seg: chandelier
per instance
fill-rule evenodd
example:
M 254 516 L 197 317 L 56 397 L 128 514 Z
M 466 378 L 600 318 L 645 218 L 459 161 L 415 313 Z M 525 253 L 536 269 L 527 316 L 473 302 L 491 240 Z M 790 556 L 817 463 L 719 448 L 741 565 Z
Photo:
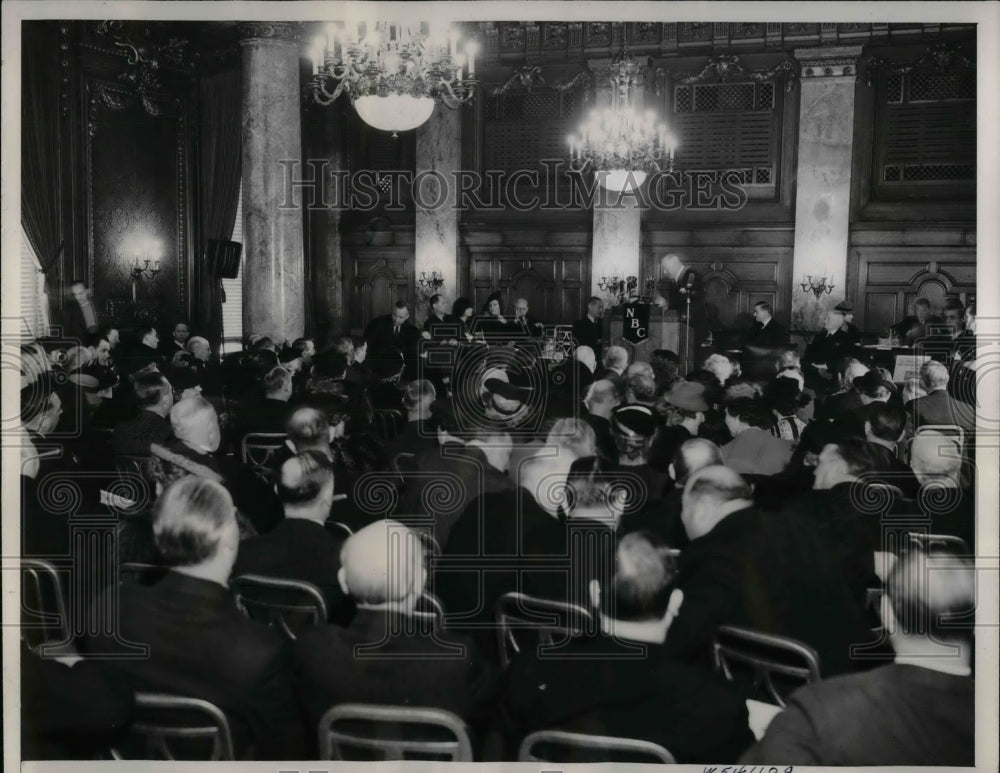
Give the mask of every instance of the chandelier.
M 657 125 L 654 111 L 650 110 L 640 114 L 635 108 L 636 96 L 644 87 L 645 67 L 639 63 L 626 47 L 611 63 L 609 77 L 611 85 L 611 107 L 591 113 L 576 135 L 569 136 L 570 156 L 570 170 L 581 173 L 592 169 L 601 185 L 610 190 L 621 191 L 628 187 L 642 185 L 650 171 L 672 171 L 676 140 L 663 123 Z
M 367 22 L 354 25 L 327 25 L 325 36 L 317 38 L 310 52 L 313 68 L 311 91 L 314 100 L 322 106 L 329 105 L 343 93 L 347 94 L 360 117 L 370 126 L 393 134 L 417 128 L 430 117 L 438 101 L 453 109 L 473 98 L 478 82 L 475 78 L 475 42 L 467 42 L 463 54 L 458 51 L 459 40 L 457 32 L 439 28 L 432 31 L 428 22 L 419 22 L 412 25 L 387 22 Z

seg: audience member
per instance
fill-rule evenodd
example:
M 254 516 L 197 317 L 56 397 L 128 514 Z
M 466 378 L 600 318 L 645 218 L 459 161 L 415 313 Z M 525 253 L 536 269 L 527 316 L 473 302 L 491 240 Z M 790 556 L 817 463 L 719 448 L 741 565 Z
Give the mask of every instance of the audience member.
M 504 702 L 516 739 L 537 729 L 550 728 L 586 734 L 619 736 L 650 741 L 668 749 L 679 763 L 704 763 L 736 757 L 753 742 L 747 726 L 747 709 L 738 692 L 719 675 L 707 669 L 671 661 L 663 655 L 664 641 L 684 601 L 682 592 L 672 587 L 677 568 L 665 546 L 651 534 L 639 532 L 626 535 L 618 545 L 614 558 L 614 575 L 605 585 L 595 578 L 590 584 L 590 598 L 600 622 L 601 635 L 577 638 L 550 656 L 539 655 L 534 648 L 524 648 L 514 657 L 507 675 Z
M 589 424 L 594 431 L 597 450 L 608 460 L 617 460 L 617 448 L 611 428 L 610 419 L 612 412 L 621 402 L 621 394 L 617 386 L 610 380 L 601 379 L 595 381 L 588 387 L 583 400 L 585 410 L 580 417 Z
M 358 611 L 347 627 L 315 626 L 300 633 L 294 649 L 299 675 L 299 691 L 311 728 L 330 707 L 342 703 L 366 703 L 441 708 L 457 714 L 474 728 L 483 730 L 489 721 L 497 687 L 496 667 L 481 657 L 473 642 L 452 632 L 444 633 L 429 621 L 413 617 L 428 580 L 423 543 L 416 533 L 396 521 L 383 520 L 365 527 L 347 539 L 341 550 L 338 577 L 342 591 L 354 600 Z
M 282 506 L 284 517 L 268 534 L 244 541 L 232 574 L 253 574 L 292 579 L 310 583 L 319 589 L 325 599 L 328 621 L 338 624 L 346 624 L 353 614 L 353 606 L 344 596 L 337 578 L 340 565 L 340 551 L 343 540 L 323 526 L 330 517 L 334 501 L 338 498 L 334 493 L 334 473 L 331 459 L 320 451 L 310 450 L 295 455 L 285 461 L 277 471 L 275 489 Z
M 678 586 L 684 593 L 684 606 L 666 638 L 666 651 L 670 658 L 691 662 L 706 662 L 717 627 L 726 623 L 801 640 L 818 650 L 822 675 L 829 676 L 853 670 L 858 665 L 850 659 L 851 645 L 865 643 L 871 636 L 819 530 L 806 519 L 774 513 L 762 514 L 753 507 L 748 486 L 738 474 L 724 466 L 705 467 L 689 477 L 684 487 L 682 521 L 690 541 L 680 554 Z
M 293 696 L 291 670 L 284 641 L 278 632 L 246 618 L 233 603 L 226 586 L 238 552 L 239 536 L 232 499 L 220 483 L 188 476 L 171 484 L 156 501 L 153 526 L 157 548 L 170 570 L 155 586 L 128 584 L 108 589 L 97 609 L 117 611 L 115 633 L 101 633 L 86 641 L 88 653 L 112 658 L 106 662 L 136 690 L 171 693 L 207 700 L 219 707 L 229 717 L 238 758 L 244 758 L 252 746 L 256 759 L 299 759 L 307 752 L 304 731 Z
M 792 451 L 791 442 L 770 434 L 772 419 L 762 401 L 758 399 L 745 397 L 727 397 L 724 405 L 726 425 L 734 439 L 720 448 L 725 465 L 737 472 L 758 475 L 771 475 L 780 472 L 789 461 Z
M 972 767 L 975 762 L 975 684 L 971 676 L 972 638 L 970 626 L 955 623 L 976 605 L 975 572 L 971 563 L 938 549 L 926 553 L 915 551 L 902 555 L 889 574 L 879 611 L 896 655 L 894 663 L 863 673 L 823 679 L 794 693 L 785 709 L 772 720 L 763 739 L 742 756 L 742 765 L 768 763 L 814 766 L 939 766 Z
M 136 456 L 149 457 L 151 443 L 163 444 L 173 434 L 169 418 L 174 402 L 171 384 L 159 373 L 146 373 L 135 376 L 133 383 L 137 404 L 140 410 L 136 418 L 123 422 L 117 426 L 112 434 L 112 449 L 115 456 Z
M 659 500 L 672 488 L 672 482 L 665 470 L 655 468 L 649 464 L 648 457 L 653 437 L 657 430 L 657 421 L 651 409 L 647 406 L 626 404 L 618 407 L 611 413 L 611 427 L 618 451 L 617 461 L 620 468 L 633 476 L 637 476 L 642 483 L 644 500 Z
M 905 406 L 908 418 L 913 430 L 925 425 L 955 425 L 960 427 L 967 433 L 974 432 L 976 424 L 976 413 L 974 407 L 951 396 L 947 390 L 950 376 L 947 367 L 940 362 L 932 360 L 923 365 L 920 370 L 920 381 L 927 394 L 923 397 L 917 397 Z

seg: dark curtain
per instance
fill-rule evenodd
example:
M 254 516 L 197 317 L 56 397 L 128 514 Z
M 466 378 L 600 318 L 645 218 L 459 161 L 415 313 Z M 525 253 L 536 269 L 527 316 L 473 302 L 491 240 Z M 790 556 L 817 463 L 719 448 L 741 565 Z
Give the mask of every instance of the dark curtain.
M 201 79 L 200 85 L 200 189 L 202 236 L 203 249 L 207 250 L 211 239 L 229 240 L 235 224 L 242 170 L 242 143 L 241 68 Z M 200 328 L 216 348 L 221 340 L 221 277 L 214 275 L 203 262 L 199 300 Z
M 22 55 L 22 102 L 21 197 L 22 221 L 26 235 L 49 280 L 53 277 L 53 266 L 62 246 L 60 214 L 60 112 L 58 38 L 57 28 L 46 24 L 26 25 L 24 29 Z

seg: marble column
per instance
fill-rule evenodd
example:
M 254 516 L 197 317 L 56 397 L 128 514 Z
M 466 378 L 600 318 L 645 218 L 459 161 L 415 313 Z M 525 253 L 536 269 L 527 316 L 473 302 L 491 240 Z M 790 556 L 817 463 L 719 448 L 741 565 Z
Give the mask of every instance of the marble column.
M 814 331 L 820 329 L 826 313 L 845 297 L 848 248 L 856 72 L 861 46 L 846 46 L 817 49 L 796 49 L 795 56 L 801 66 L 799 123 L 792 295 L 792 328 L 798 330 Z M 816 298 L 813 293 L 803 291 L 801 285 L 806 275 L 817 279 L 824 276 L 835 285 L 833 292 Z
M 456 207 L 457 191 L 455 173 L 461 167 L 461 109 L 451 109 L 439 103 L 426 123 L 417 129 L 414 187 L 415 207 L 415 277 L 419 280 L 422 272 L 438 271 L 445 279 L 441 292 L 452 302 L 456 297 L 458 277 L 458 235 L 459 213 Z M 431 311 L 423 301 L 417 303 L 414 316 L 417 324 L 422 324 Z
M 641 227 L 642 209 L 636 196 L 613 191 L 606 191 L 598 187 L 593 206 L 591 273 L 591 295 L 602 297 L 608 306 L 608 298 L 598 285 L 603 276 L 617 276 L 622 279 L 631 276 L 641 277 Z M 602 110 L 609 106 L 611 101 L 611 89 L 609 77 L 610 58 L 588 60 L 588 67 L 595 75 L 595 109 Z M 635 109 L 641 113 L 644 108 L 644 83 L 640 82 L 634 95 Z
M 301 194 L 289 181 L 289 174 L 301 180 L 301 104 L 299 26 L 292 22 L 246 23 L 240 26 L 243 63 L 243 214 L 244 218 L 243 325 L 245 333 L 260 333 L 271 337 L 278 345 L 304 335 L 304 291 L 303 226 Z

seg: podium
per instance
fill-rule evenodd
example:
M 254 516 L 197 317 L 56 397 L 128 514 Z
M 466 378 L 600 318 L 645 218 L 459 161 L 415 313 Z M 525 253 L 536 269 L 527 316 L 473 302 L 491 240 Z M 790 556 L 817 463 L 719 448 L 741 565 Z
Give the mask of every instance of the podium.
M 630 353 L 630 362 L 639 361 L 649 361 L 654 350 L 667 349 L 679 354 L 682 372 L 687 372 L 695 368 L 696 334 L 693 328 L 686 337 L 686 324 L 680 320 L 680 312 L 673 310 L 665 310 L 650 303 L 647 337 L 638 343 L 633 343 L 624 337 L 625 323 L 624 306 L 615 306 L 604 313 L 604 336 L 605 350 L 610 344 L 624 347 Z M 687 336 L 687 351 L 684 351 Z

